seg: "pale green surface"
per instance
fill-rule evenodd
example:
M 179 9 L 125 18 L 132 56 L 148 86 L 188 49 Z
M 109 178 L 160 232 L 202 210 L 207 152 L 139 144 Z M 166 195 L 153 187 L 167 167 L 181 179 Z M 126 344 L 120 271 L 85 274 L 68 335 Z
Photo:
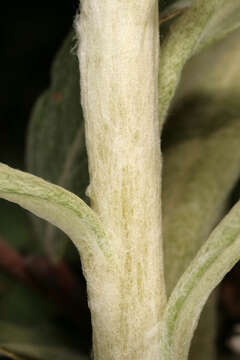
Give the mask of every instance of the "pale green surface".
M 174 100 L 175 105 L 181 103 L 186 97 L 199 94 L 204 94 L 213 98 L 217 98 L 222 103 L 221 97 L 231 96 L 229 97 L 238 97 L 240 92 L 240 45 L 240 30 L 237 30 L 230 34 L 226 38 L 203 50 L 200 54 L 196 54 L 185 67 L 182 74 L 182 78 Z
M 205 47 L 212 44 L 218 40 L 223 38 L 230 33 L 240 27 L 240 2 L 237 0 L 222 0 L 222 4 L 216 12 L 206 29 L 203 38 L 202 38 L 196 52 L 201 51 Z
M 160 100 L 159 104 L 160 110 L 160 124 L 163 124 L 172 99 L 179 83 L 183 68 L 187 61 L 197 52 L 216 41 L 224 37 L 229 33 L 236 29 L 240 26 L 240 5 L 239 1 L 233 0 L 196 0 L 180 17 L 173 22 L 169 29 L 166 37 L 163 42 L 160 59 L 159 84 Z M 200 67 L 198 70 L 201 73 Z
M 164 143 L 166 143 L 164 155 L 163 182 L 163 222 L 164 228 L 166 276 L 169 294 L 177 280 L 205 240 L 216 222 L 220 219 L 227 206 L 226 201 L 239 176 L 240 169 L 239 146 L 240 129 L 239 124 L 239 105 L 240 73 L 239 69 L 240 57 L 240 50 L 239 46 L 240 32 L 236 31 L 225 39 L 206 49 L 200 54 L 195 56 L 185 67 L 180 85 L 176 94 L 175 104 L 170 111 L 175 114 L 167 125 Z M 213 359 L 214 323 L 210 324 L 213 317 L 211 308 L 204 310 L 207 321 L 201 319 L 193 344 L 190 358 L 200 360 Z M 209 344 L 209 352 L 205 345 L 203 351 L 203 344 Z
M 191 339 L 196 326 L 201 311 L 210 293 L 240 258 L 240 202 L 238 202 L 229 213 L 214 230 L 207 241 L 202 247 L 197 255 L 178 282 L 168 302 L 163 318 L 163 340 L 161 344 L 161 353 L 164 359 L 183 360 L 187 358 Z
M 87 281 L 88 291 L 88 302 L 93 314 L 96 313 L 101 316 L 103 312 L 102 307 L 109 309 L 109 305 L 112 304 L 111 298 L 115 296 L 119 298 L 116 280 L 116 274 L 119 274 L 118 267 L 118 260 L 113 252 L 102 228 L 101 223 L 98 217 L 80 198 L 58 186 L 49 183 L 37 177 L 24 172 L 12 169 L 3 164 L 0 164 L 0 196 L 5 199 L 16 203 L 35 214 L 57 226 L 67 234 L 76 246 L 80 253 L 83 271 Z M 107 330 L 112 332 L 112 328 Z M 109 310 L 106 315 L 109 316 Z
M 240 156 L 239 147 L 240 127 L 238 98 L 216 100 L 199 96 L 186 101 L 175 119 L 170 120 L 166 127 L 163 139 L 166 138 L 167 144 L 164 153 L 165 164 L 163 170 L 163 214 L 164 248 L 168 295 L 175 285 L 177 280 L 208 236 L 214 225 L 218 222 L 226 208 L 226 201 L 239 176 L 240 170 Z
M 183 104 L 182 110 L 178 112 L 178 117 L 169 121 L 165 134 L 167 145 L 164 154 L 163 183 L 163 221 L 165 270 L 168 294 L 170 294 L 178 279 L 186 268 L 226 209 L 228 197 L 239 176 L 240 170 L 239 164 L 240 160 L 239 146 L 240 128 L 238 99 L 224 100 L 218 101 L 208 98 L 195 97 Z M 196 336 L 193 348 L 193 353 L 197 353 L 197 359 L 206 359 L 206 355 L 198 350 L 202 342 L 208 342 L 211 350 L 213 352 L 214 330 L 214 323 L 207 325 L 202 322 Z M 206 316 L 208 321 L 214 317 L 209 312 Z M 208 359 L 213 359 L 209 355 Z
M 83 117 L 79 98 L 80 94 L 79 73 L 77 57 L 73 50 L 76 42 L 73 31 L 71 31 L 65 40 L 53 63 L 51 74 L 51 83 L 50 87 L 37 101 L 32 112 L 30 123 L 27 136 L 27 150 L 26 154 L 27 162 L 27 171 L 57 185 L 61 186 L 77 195 L 85 201 L 87 200 L 85 193 L 87 186 L 89 182 L 88 178 L 87 159 L 84 137 L 84 128 Z M 33 222 L 36 235 L 45 253 L 54 261 L 59 261 L 64 254 L 68 240 L 64 233 L 50 224 L 36 217 L 31 217 Z
M 94 213 L 80 198 L 58 186 L 49 183 L 37 177 L 21 171 L 15 170 L 3 164 L 0 164 L 0 196 L 7 200 L 15 202 L 44 219 L 49 221 L 56 225 L 70 236 L 80 252 L 84 247 L 86 254 L 83 255 L 93 256 L 96 246 L 108 259 L 111 255 L 110 249 L 105 242 L 105 235 L 98 218 Z
M 170 28 L 161 48 L 159 75 L 159 101 L 160 125 L 162 126 L 167 114 L 167 112 L 179 82 L 182 70 L 185 64 L 195 51 L 204 33 L 206 27 L 210 20 L 221 5 L 223 0 L 196 0 L 191 7 L 184 12 L 184 14 L 177 19 Z
M 237 180 L 240 172 L 239 145 L 240 130 L 239 126 L 240 60 L 240 31 L 236 31 L 224 40 L 209 48 L 193 58 L 186 67 L 176 96 L 175 105 L 172 110 L 175 115 L 170 118 L 163 133 L 164 155 L 163 182 L 163 219 L 165 240 L 165 254 L 168 282 L 168 294 L 171 290 L 180 274 L 186 268 L 183 264 L 190 261 L 221 215 L 225 208 L 226 199 Z M 182 241 L 184 241 L 187 252 L 181 253 Z M 173 263 L 171 257 L 177 257 L 177 261 Z M 187 258 L 181 262 L 181 255 Z

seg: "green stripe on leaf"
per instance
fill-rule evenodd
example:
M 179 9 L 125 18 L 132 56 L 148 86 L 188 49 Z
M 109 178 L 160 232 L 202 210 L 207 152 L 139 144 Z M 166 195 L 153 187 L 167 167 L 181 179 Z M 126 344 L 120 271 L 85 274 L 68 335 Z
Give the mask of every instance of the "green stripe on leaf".
M 240 258 L 240 203 L 237 204 L 215 229 L 210 236 L 208 240 L 202 247 L 197 255 L 178 282 L 170 297 L 163 319 L 163 337 L 165 340 L 161 345 L 163 353 L 166 359 L 182 360 L 186 359 L 188 354 L 190 343 L 202 309 L 211 291 L 215 288 L 225 275 L 235 264 Z
M 110 259 L 112 255 L 109 244 L 107 244 L 106 236 L 103 229 L 100 221 L 96 214 L 79 198 L 70 192 L 56 185 L 51 184 L 45 181 L 40 178 L 18 170 L 13 169 L 3 164 L 0 164 L 0 197 L 16 203 L 40 217 L 50 222 L 65 232 L 72 240 L 82 255 L 86 256 L 87 252 L 91 256 L 100 250 L 105 259 Z

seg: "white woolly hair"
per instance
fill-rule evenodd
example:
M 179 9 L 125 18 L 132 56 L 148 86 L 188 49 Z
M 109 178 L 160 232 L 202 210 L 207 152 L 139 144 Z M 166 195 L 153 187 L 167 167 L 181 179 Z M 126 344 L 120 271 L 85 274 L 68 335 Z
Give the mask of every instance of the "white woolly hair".
M 94 359 L 111 359 L 152 360 L 159 358 L 157 347 L 161 330 L 155 331 L 152 338 L 148 336 L 158 323 L 165 304 L 165 295 L 162 260 L 161 219 L 161 165 L 160 142 L 158 119 L 158 70 L 159 48 L 158 19 L 158 5 L 156 0 L 141 0 L 137 1 L 121 0 L 108 0 L 96 1 L 82 0 L 81 11 L 75 22 L 79 45 L 78 53 L 81 77 L 81 101 L 85 119 L 87 149 L 89 161 L 90 183 L 88 191 L 92 207 L 100 217 L 107 235 L 118 258 L 118 270 L 114 273 L 103 269 L 104 275 L 96 273 L 89 280 L 87 269 L 89 303 L 92 315 Z

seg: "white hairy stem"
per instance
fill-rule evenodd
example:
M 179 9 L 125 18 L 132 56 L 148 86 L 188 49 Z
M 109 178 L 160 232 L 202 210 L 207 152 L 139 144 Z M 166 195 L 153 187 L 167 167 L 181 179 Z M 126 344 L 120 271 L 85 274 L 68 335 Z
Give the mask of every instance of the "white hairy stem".
M 103 283 L 99 282 L 97 288 L 88 283 L 89 304 L 92 316 L 93 332 L 93 351 L 95 360 L 128 360 L 155 360 L 159 359 L 158 347 L 160 336 L 158 324 L 165 305 L 165 290 L 163 274 L 161 227 L 161 163 L 158 110 L 158 65 L 159 54 L 158 5 L 156 0 L 140 0 L 136 1 L 122 0 L 106 0 L 98 1 L 82 0 L 80 16 L 76 19 L 76 27 L 79 40 L 79 56 L 81 79 L 81 99 L 85 119 L 87 148 L 89 161 L 90 183 L 88 194 L 91 200 L 92 207 L 101 219 L 108 238 L 118 258 L 118 270 L 114 275 L 114 288 L 109 280 L 110 272 L 106 271 Z

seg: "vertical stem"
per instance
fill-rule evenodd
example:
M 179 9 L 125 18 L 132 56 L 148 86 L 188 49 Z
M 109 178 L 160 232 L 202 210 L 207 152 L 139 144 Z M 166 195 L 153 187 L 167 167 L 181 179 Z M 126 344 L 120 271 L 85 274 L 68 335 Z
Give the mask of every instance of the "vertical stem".
M 82 0 L 81 5 L 81 12 L 76 24 L 80 44 L 78 53 L 80 62 L 82 102 L 85 118 L 87 147 L 89 160 L 90 184 L 88 191 L 92 206 L 100 217 L 118 258 L 118 270 L 113 274 L 110 268 L 103 277 L 103 284 L 109 283 L 108 289 L 100 283 L 96 289 L 88 280 L 89 305 L 92 313 L 94 359 L 149 360 L 159 359 L 158 345 L 160 336 L 158 324 L 165 304 L 165 289 L 163 271 L 161 228 L 161 161 L 158 110 L 158 65 L 159 53 L 158 0 L 106 0 L 98 1 Z M 86 273 L 87 281 L 90 274 Z

